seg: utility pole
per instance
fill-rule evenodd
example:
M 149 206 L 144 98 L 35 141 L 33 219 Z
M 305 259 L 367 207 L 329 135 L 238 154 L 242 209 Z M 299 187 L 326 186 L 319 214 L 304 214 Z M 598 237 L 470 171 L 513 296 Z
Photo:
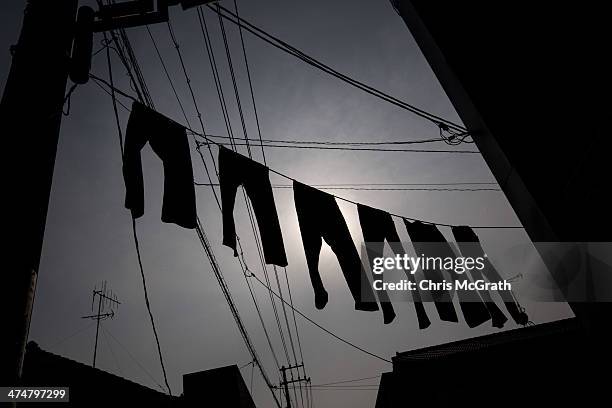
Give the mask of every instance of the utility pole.
M 168 6 L 180 5 L 185 9 L 212 2 L 212 0 L 135 0 L 104 5 L 96 12 L 82 5 L 79 16 L 84 24 L 76 24 L 78 0 L 27 0 L 21 31 L 17 44 L 11 47 L 12 63 L 0 104 L 0 121 L 6 135 L 4 149 L 17 159 L 10 169 L 9 185 L 5 193 L 8 202 L 11 221 L 7 233 L 13 247 L 7 252 L 14 255 L 16 267 L 7 272 L 8 282 L 3 283 L 3 300 L 7 303 L 8 315 L 3 322 L 0 351 L 0 385 L 19 385 L 27 340 L 33 296 L 32 288 L 38 274 L 54 168 L 68 75 L 72 69 L 72 79 L 80 84 L 87 81 L 93 33 L 121 28 L 132 27 L 168 21 Z M 92 26 L 89 33 L 86 28 L 90 22 Z M 76 35 L 77 40 L 72 47 Z
M 15 267 L 6 270 L 10 282 L 2 285 L 4 297 L 9 299 L 8 312 L 3 323 L 3 341 L 8 342 L 0 349 L 0 385 L 14 385 L 20 377 L 27 338 L 31 308 L 31 290 L 33 278 L 38 272 L 61 119 L 64 96 L 68 75 L 68 66 L 73 34 L 73 29 L 78 0 L 29 0 L 25 9 L 22 28 L 17 44 L 11 47 L 12 63 L 0 104 L 0 120 L 8 137 L 4 138 L 5 150 L 17 159 L 11 168 L 12 175 L 7 194 L 12 221 L 6 234 L 15 248 L 7 253 L 15 254 Z
M 302 382 L 309 383 L 311 378 L 303 378 L 299 376 L 299 370 L 298 373 L 298 378 L 287 381 L 286 371 L 303 367 L 303 363 L 292 366 L 290 365 L 287 367 L 282 366 L 280 369 L 283 379 L 279 386 L 284 388 L 287 405 L 287 408 L 291 408 L 291 401 L 289 393 L 289 384 Z
M 81 317 L 85 319 L 92 319 L 97 321 L 95 341 L 92 367 L 96 368 L 96 363 L 98 340 L 100 321 L 110 318 L 114 318 L 116 308 L 121 304 L 117 299 L 116 295 L 110 291 L 107 291 L 106 280 L 101 284 L 101 289 L 94 289 L 92 296 L 92 311 L 93 313 L 96 296 L 98 301 L 97 309 L 97 313 L 93 315 L 83 316 Z

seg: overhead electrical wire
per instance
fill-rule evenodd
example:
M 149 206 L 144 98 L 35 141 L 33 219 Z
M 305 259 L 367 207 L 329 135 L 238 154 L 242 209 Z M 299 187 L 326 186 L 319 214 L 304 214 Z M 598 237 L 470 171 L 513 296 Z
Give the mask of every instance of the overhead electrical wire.
M 248 155 L 252 160 L 252 154 L 245 120 L 232 61 L 231 53 L 222 17 L 218 16 L 219 26 L 223 40 L 228 67 L 230 72 L 238 111 L 247 148 Z M 262 269 L 268 285 L 271 285 L 264 257 L 260 239 L 258 235 L 251 204 L 247 198 L 246 191 L 242 190 L 254 238 Z M 289 355 L 282 327 L 274 299 L 270 293 L 270 298 L 273 308 L 277 325 L 288 365 L 292 365 Z M 287 329 L 287 333 L 294 358 L 295 365 L 297 365 L 297 360 L 290 327 L 288 321 L 284 304 L 281 301 Z M 280 283 L 278 277 L 277 269 L 274 268 L 278 288 L 280 293 Z M 236 150 L 236 144 L 234 140 L 231 140 L 232 145 L 232 149 Z M 228 134 L 232 135 L 231 125 L 228 120 L 229 129 Z M 297 396 L 294 390 L 294 396 L 297 404 Z M 290 371 L 291 380 L 294 372 Z M 211 153 L 211 158 L 214 163 L 214 157 Z M 214 54 L 211 48 L 211 54 Z M 222 88 L 221 83 L 218 84 Z M 302 399 L 303 403 L 303 394 Z
M 257 365 L 263 378 L 271 392 L 276 405 L 281 408 L 281 405 L 277 398 L 272 384 L 262 364 L 251 340 L 242 321 L 228 287 L 212 249 L 200 221 L 198 216 L 196 231 L 211 266 L 228 304 L 236 323 L 255 364 Z
M 354 379 L 342 380 L 335 381 L 321 384 L 314 384 L 312 385 L 313 387 L 318 386 L 318 387 L 334 385 L 349 383 L 358 382 L 373 379 L 379 378 L 382 376 L 380 375 L 375 375 L 377 376 L 366 377 Z
M 148 291 L 144 269 L 142 262 L 135 218 L 132 215 L 132 230 L 139 268 L 142 280 L 145 303 L 146 307 L 152 327 L 165 384 L 169 394 L 169 395 L 173 395 L 168 381 L 159 338 L 148 295 Z M 107 51 L 107 62 L 109 78 L 109 84 L 111 87 L 111 96 L 113 103 L 113 108 L 121 150 L 121 159 L 124 160 L 123 147 L 123 135 L 120 124 L 117 107 L 112 67 L 109 49 Z M 104 32 L 105 41 L 106 39 L 106 33 Z
M 412 152 L 439 153 L 467 153 L 478 154 L 481 152 L 475 151 L 445 150 L 394 149 L 370 148 L 361 148 L 356 146 L 406 145 L 439 142 L 443 140 L 439 139 L 429 139 L 406 141 L 357 142 L 345 141 L 340 142 L 328 141 L 306 141 L 271 139 L 262 139 L 261 144 L 266 147 L 281 148 L 336 150 L 360 150 L 367 151 Z M 188 132 L 209 142 L 218 145 L 233 145 L 234 143 L 217 142 L 213 140 L 214 138 L 229 139 L 232 137 L 216 135 L 204 134 L 200 132 L 196 132 L 190 129 L 190 124 L 181 105 L 180 108 L 186 120 Z M 103 79 L 91 73 L 90 76 L 99 87 L 101 83 L 109 86 Z M 125 97 L 134 100 L 134 98 L 123 92 L 116 91 Z M 241 138 L 233 137 L 234 140 L 240 140 L 244 142 L 245 138 Z M 124 108 L 129 111 L 130 109 L 122 103 L 119 104 Z M 236 143 L 235 145 L 245 145 L 247 144 Z M 300 146 L 302 145 L 315 145 L 313 146 Z M 200 144 L 206 144 L 208 143 L 197 142 Z M 176 92 L 175 86 L 172 92 Z M 335 147 L 337 146 L 348 146 L 346 147 Z
M 271 384 L 263 366 L 260 361 L 244 327 L 241 322 L 240 317 L 236 315 L 237 311 L 232 302 L 230 293 L 230 297 L 226 296 L 227 301 L 239 327 L 239 330 L 242 334 L 248 349 L 257 365 L 262 376 L 269 388 Z M 197 105 L 194 92 L 184 62 L 177 39 L 175 35 L 170 21 L 169 20 L 167 26 L 172 41 L 176 50 L 196 111 L 199 122 L 203 133 L 205 132 L 202 116 Z M 271 343 L 255 296 L 249 288 L 267 339 L 276 363 L 278 362 Z M 206 241 L 202 226 L 198 221 L 198 235 L 203 246 L 206 247 Z M 165 69 L 168 78 L 185 117 L 186 115 L 174 86 L 170 77 Z M 209 180 L 213 180 L 201 153 L 198 149 Z M 218 278 L 219 283 L 221 286 L 224 294 L 229 294 L 229 288 L 223 286 L 223 280 Z M 163 66 L 166 66 L 161 55 L 158 51 L 158 56 Z M 214 255 L 210 260 L 214 271 Z M 220 204 L 215 192 L 215 198 L 220 209 Z M 244 275 L 246 276 L 246 272 L 239 260 Z M 213 162 L 215 173 L 217 173 L 216 165 Z M 155 43 L 154 37 L 150 35 L 152 41 Z M 271 388 L 274 397 L 276 396 Z M 275 397 L 275 402 L 278 404 Z
M 431 224 L 440 226 L 451 227 L 456 226 L 455 224 L 451 224 L 419 219 L 394 213 L 388 213 L 391 215 L 398 218 L 407 219 L 413 221 L 420 221 L 427 224 Z M 478 229 L 523 229 L 523 226 L 518 225 L 514 226 L 480 225 L 470 225 L 471 228 Z M 283 173 L 272 168 L 268 167 L 270 172 L 291 181 L 297 181 L 297 180 Z M 333 194 L 329 194 L 340 200 L 357 205 L 361 203 Z M 135 98 L 121 90 L 115 89 L 116 92 L 129 99 L 135 100 Z M 103 85 L 109 86 L 108 82 L 94 75 L 90 74 L 90 77 L 99 80 Z M 209 142 L 216 145 L 223 145 L 209 138 Z M 199 133 L 191 129 L 186 129 L 194 133 Z M 206 137 L 206 135 L 200 135 Z
M 258 112 L 254 94 L 254 92 L 251 75 L 243 34 L 242 27 L 238 26 L 238 29 L 240 37 L 242 51 L 245 64 L 245 68 L 247 75 L 254 114 L 255 119 L 258 133 L 259 141 L 260 141 L 264 165 L 268 166 L 267 165 L 263 143 L 261 130 Z M 234 0 L 234 6 L 236 15 L 239 16 L 238 6 L 236 0 Z
M 325 150 L 359 151 L 372 152 L 396 152 L 403 153 L 407 152 L 426 153 L 439 153 L 462 154 L 480 154 L 480 151 L 464 150 L 453 150 L 431 149 L 390 149 L 367 147 L 350 147 L 328 146 L 307 146 L 294 144 L 292 145 L 270 144 L 265 144 L 265 147 L 276 148 L 302 149 Z M 223 146 L 233 145 L 234 146 L 245 146 L 249 147 L 249 143 L 223 143 L 215 142 L 216 145 Z M 212 141 L 207 136 L 207 142 Z
M 499 191 L 503 191 L 498 188 L 423 188 L 387 187 L 372 187 L 338 186 L 316 185 L 310 185 L 320 190 L 342 190 L 365 191 L 427 191 L 450 192 Z M 291 189 L 294 187 L 289 184 L 273 184 L 272 187 L 278 189 Z M 209 186 L 218 187 L 219 183 L 213 183 L 215 184 L 195 182 L 195 186 Z
M 248 58 L 242 30 L 242 27 L 238 26 L 238 30 L 240 38 L 241 47 L 247 76 L 258 136 L 260 143 L 264 165 L 267 166 L 267 163 L 260 123 L 251 75 Z M 302 364 L 302 371 L 305 379 L 307 378 L 300 338 L 299 331 L 295 317 L 295 312 L 293 312 L 293 318 L 300 357 Z M 297 366 L 297 359 L 293 339 L 291 333 L 291 328 L 288 321 L 284 303 L 281 303 L 283 307 L 283 311 L 286 323 L 294 359 Z M 228 61 L 231 62 L 223 23 L 220 16 L 219 20 L 224 40 L 228 54 Z M 290 304 L 293 305 L 290 286 L 286 267 L 284 267 L 285 278 L 290 299 Z M 282 296 L 281 286 L 278 280 L 278 273 L 275 266 L 274 270 L 280 295 Z M 237 0 L 234 0 L 234 7 L 236 16 L 239 16 Z M 302 385 L 299 381 L 300 389 L 300 394 L 302 405 L 304 404 L 303 398 Z M 307 392 L 306 396 L 308 406 L 312 405 Z M 232 71 L 232 79 L 236 89 L 236 84 L 234 76 Z M 246 133 L 246 129 L 244 129 L 245 133 L 245 138 L 248 143 L 248 137 Z M 238 94 L 236 91 L 236 96 L 238 99 Z
M 443 142 L 443 140 L 439 138 L 433 139 L 414 140 L 402 141 L 328 141 L 324 141 L 316 140 L 318 141 L 296 140 L 270 139 L 260 139 L 261 143 L 292 144 L 302 144 L 325 145 L 346 145 L 350 146 L 369 145 L 404 145 L 426 143 Z M 230 139 L 230 137 L 217 135 L 209 135 L 206 137 L 213 138 Z M 235 140 L 245 140 L 244 138 L 240 138 L 234 137 Z
M 448 128 L 460 134 L 468 132 L 466 128 L 451 121 L 438 116 L 403 101 L 341 73 L 335 70 L 329 66 L 314 58 L 254 25 L 217 3 L 215 7 L 208 5 L 209 9 L 242 28 L 259 38 L 272 45 L 327 73 L 368 93 L 379 98 L 411 112 L 418 116 L 430 121 L 438 126 L 443 125 L 444 129 Z
M 231 136 L 233 135 L 229 119 L 228 111 L 220 81 L 213 50 L 205 20 L 205 19 L 199 7 L 197 11 L 199 23 L 204 40 L 205 46 L 217 92 L 227 130 L 231 141 Z M 258 305 L 256 296 L 247 277 L 250 272 L 246 262 L 240 239 L 237 235 L 237 241 L 240 252 L 240 257 L 242 261 L 239 260 L 246 283 L 254 303 L 268 343 L 276 364 L 277 369 L 281 369 L 269 335 Z M 198 148 L 201 160 L 205 164 L 204 158 Z M 209 149 L 211 156 L 214 166 L 214 157 Z
M 351 347 L 364 353 L 387 363 L 391 363 L 391 360 L 388 359 L 369 351 L 362 347 L 338 335 L 316 322 L 296 308 L 291 306 L 288 302 L 284 301 L 273 289 L 265 284 L 257 275 L 253 274 L 252 277 L 256 279 L 259 283 L 272 293 L 272 294 L 278 298 L 299 315 L 310 323 L 322 330 L 331 336 Z

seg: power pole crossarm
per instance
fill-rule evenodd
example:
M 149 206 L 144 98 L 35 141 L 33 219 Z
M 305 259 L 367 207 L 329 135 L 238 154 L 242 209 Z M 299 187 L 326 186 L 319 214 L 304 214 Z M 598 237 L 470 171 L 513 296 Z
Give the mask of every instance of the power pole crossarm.
M 297 379 L 287 380 L 286 371 L 303 367 L 303 363 L 300 364 L 292 365 L 286 366 L 288 367 L 282 366 L 280 369 L 282 376 L 282 380 L 280 386 L 285 390 L 285 396 L 287 404 L 287 408 L 291 408 L 291 402 L 288 385 L 293 383 L 297 383 L 304 382 L 309 383 L 311 378 L 303 378 L 299 376 Z

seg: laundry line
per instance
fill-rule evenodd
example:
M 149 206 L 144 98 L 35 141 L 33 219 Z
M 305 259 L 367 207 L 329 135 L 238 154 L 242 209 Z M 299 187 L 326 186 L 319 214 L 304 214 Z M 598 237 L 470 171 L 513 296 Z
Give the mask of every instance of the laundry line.
M 264 139 L 263 147 L 278 148 L 329 150 L 363 151 L 378 152 L 390 152 L 405 153 L 409 152 L 418 153 L 436 153 L 459 154 L 480 154 L 480 151 L 466 150 L 442 149 L 390 149 L 366 147 L 356 147 L 363 145 L 404 145 L 422 143 L 428 143 L 444 141 L 441 137 L 436 139 L 427 139 L 408 141 L 365 142 L 338 142 L 304 141 Z M 212 139 L 219 138 L 228 139 L 228 136 L 207 134 L 205 135 L 190 128 L 189 126 L 184 126 L 188 133 L 203 138 L 206 142 L 196 142 L 199 145 L 206 145 L 207 142 L 215 144 L 219 146 L 249 146 L 249 143 L 237 143 L 219 142 Z M 111 88 L 111 85 L 105 80 L 93 74 L 89 74 L 95 83 L 108 94 L 108 90 L 103 88 L 100 84 L 101 83 Z M 115 87 L 114 91 L 122 96 L 134 101 L 139 100 Z M 131 111 L 125 104 L 118 102 L 125 110 Z M 246 138 L 233 138 L 241 140 L 246 142 Z
M 466 150 L 458 150 L 448 149 L 444 150 L 438 149 L 391 149 L 368 147 L 351 147 L 329 146 L 319 146 L 291 145 L 273 144 L 269 143 L 257 144 L 253 143 L 217 142 L 215 140 L 214 144 L 221 146 L 249 146 L 253 144 L 262 146 L 268 148 L 279 148 L 302 149 L 329 150 L 361 151 L 374 152 L 397 152 L 436 153 L 467 154 L 480 154 L 480 151 Z M 206 145 L 206 142 L 196 142 L 200 145 Z M 204 137 L 209 141 L 213 141 L 208 136 Z
M 443 138 L 434 138 L 432 139 L 408 140 L 378 141 L 339 141 L 333 140 L 329 141 L 313 140 L 299 140 L 291 139 L 293 140 L 281 139 L 261 139 L 262 142 L 269 143 L 296 144 L 328 145 L 349 146 L 353 146 L 368 145 L 372 146 L 387 145 L 404 145 L 425 143 L 444 142 Z M 210 135 L 209 133 L 208 137 L 213 138 L 217 138 L 229 140 L 235 140 L 255 142 L 254 140 L 240 137 L 235 137 L 216 135 Z M 200 136 L 198 133 L 196 136 Z
M 135 102 L 139 102 L 135 97 L 111 85 L 105 80 L 90 73 L 90 77 L 96 81 L 94 82 L 99 82 L 114 90 L 118 94 Z M 450 227 L 457 226 L 452 224 L 428 221 L 426 220 L 420 220 L 415 218 L 389 212 L 390 215 L 397 218 L 410 220 L 413 221 L 420 221 L 427 224 L 431 224 L 441 226 Z M 518 225 L 502 226 L 489 225 L 479 226 L 470 225 L 473 229 L 523 229 L 523 226 Z M 213 144 L 219 146 L 224 146 L 208 136 L 194 130 L 187 126 L 181 125 L 187 130 L 204 138 L 209 144 Z M 269 171 L 292 182 L 299 181 L 277 170 L 268 167 Z M 360 203 L 334 194 L 328 193 L 335 198 L 358 206 Z M 199 149 L 203 145 L 199 145 L 195 148 Z

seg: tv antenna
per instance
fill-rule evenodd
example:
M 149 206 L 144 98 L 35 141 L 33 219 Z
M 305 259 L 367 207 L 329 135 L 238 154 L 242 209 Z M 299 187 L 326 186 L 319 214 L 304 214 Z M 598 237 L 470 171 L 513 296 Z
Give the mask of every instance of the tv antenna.
M 92 315 L 83 316 L 80 318 L 96 320 L 97 321 L 93 360 L 92 367 L 96 368 L 96 363 L 98 340 L 100 321 L 114 318 L 115 312 L 120 304 L 115 293 L 107 289 L 107 282 L 103 281 L 100 285 L 99 290 L 97 284 L 92 293 L 92 302 L 91 311 L 93 312 L 97 296 L 98 305 L 97 306 L 97 313 Z

